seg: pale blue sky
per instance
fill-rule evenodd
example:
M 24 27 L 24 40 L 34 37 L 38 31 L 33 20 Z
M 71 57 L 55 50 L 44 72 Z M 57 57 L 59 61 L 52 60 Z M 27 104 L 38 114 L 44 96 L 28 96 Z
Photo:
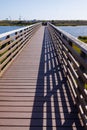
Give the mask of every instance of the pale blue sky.
M 87 0 L 0 0 L 0 19 L 4 19 L 9 18 L 9 19 L 11 18 L 12 20 L 19 19 L 19 16 L 21 16 L 21 18 L 26 20 L 35 19 L 40 19 L 40 20 L 44 19 L 49 20 L 50 18 L 50 20 L 54 19 L 55 21 L 55 19 L 60 20 L 75 20 L 73 19 L 80 20 L 87 20 Z

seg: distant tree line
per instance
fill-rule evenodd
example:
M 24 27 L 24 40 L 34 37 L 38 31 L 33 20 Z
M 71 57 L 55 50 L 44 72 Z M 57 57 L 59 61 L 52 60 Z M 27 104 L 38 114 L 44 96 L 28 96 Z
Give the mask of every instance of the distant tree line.
M 83 25 L 87 25 L 87 20 L 54 20 L 50 21 L 51 23 L 57 26 L 72 26 Z
M 80 25 L 78 26 L 83 25 L 87 25 L 87 20 L 33 20 L 29 21 L 23 20 L 25 21 L 21 20 L 14 20 L 16 21 L 8 20 L 1 20 L 0 22 L 0 26 L 25 26 L 37 23 L 38 22 L 42 22 L 43 25 L 47 25 L 47 22 L 50 22 L 56 26 L 77 26 Z
M 37 21 L 27 21 L 17 20 L 13 21 L 9 20 L 3 20 L 1 21 L 0 22 L 0 26 L 25 26 L 33 24 L 39 22 Z

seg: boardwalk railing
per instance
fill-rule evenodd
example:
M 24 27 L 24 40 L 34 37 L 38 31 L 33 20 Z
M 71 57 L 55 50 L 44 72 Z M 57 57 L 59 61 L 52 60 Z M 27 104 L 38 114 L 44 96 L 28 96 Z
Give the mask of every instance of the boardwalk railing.
M 67 81 L 74 98 L 76 100 L 76 104 L 77 104 L 80 111 L 80 115 L 82 118 L 84 124 L 87 130 L 87 45 L 85 43 L 81 42 L 72 36 L 70 34 L 66 33 L 53 25 L 49 23 L 48 24 L 48 28 L 51 34 L 53 42 L 55 46 L 56 51 L 58 55 L 58 59 L 59 59 L 63 69 L 64 73 L 67 78 Z
M 29 26 L 21 28 L 17 30 L 12 31 L 5 33 L 4 33 L 0 35 L 0 77 L 6 69 L 12 62 L 14 59 L 19 53 L 31 38 L 33 35 L 41 25 L 41 23 L 39 23 Z

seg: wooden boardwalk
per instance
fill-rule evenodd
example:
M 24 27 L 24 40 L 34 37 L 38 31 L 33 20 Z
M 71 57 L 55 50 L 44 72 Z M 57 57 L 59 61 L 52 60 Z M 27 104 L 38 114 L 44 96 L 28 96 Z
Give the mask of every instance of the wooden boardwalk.
M 29 43 L 20 54 L 4 74 L 2 78 L 0 78 L 0 130 L 83 130 L 81 119 L 78 113 L 77 106 L 76 108 L 75 102 L 69 89 L 60 64 L 57 58 L 57 55 L 50 36 L 48 31 L 47 28 L 41 27 Z

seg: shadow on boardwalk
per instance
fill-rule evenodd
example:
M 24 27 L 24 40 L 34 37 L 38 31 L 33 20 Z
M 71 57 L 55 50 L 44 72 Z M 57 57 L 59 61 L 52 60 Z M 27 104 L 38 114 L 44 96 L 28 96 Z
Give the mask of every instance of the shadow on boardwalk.
M 57 57 L 56 53 L 49 34 L 47 29 L 45 29 L 43 44 L 42 48 L 42 52 L 41 56 L 39 69 L 37 83 L 35 97 L 32 113 L 30 128 L 30 130 L 70 130 L 83 130 L 83 128 L 81 125 L 80 119 L 79 119 L 77 110 L 76 106 L 75 106 L 66 82 L 66 79 L 63 74 L 61 67 L 61 65 L 58 60 Z

